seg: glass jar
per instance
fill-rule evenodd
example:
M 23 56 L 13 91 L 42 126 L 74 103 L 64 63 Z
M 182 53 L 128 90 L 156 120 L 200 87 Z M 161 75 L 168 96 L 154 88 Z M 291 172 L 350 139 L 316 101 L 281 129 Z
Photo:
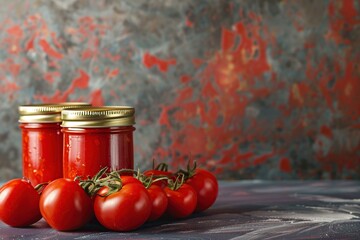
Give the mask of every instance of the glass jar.
M 61 110 L 71 107 L 72 108 L 90 106 L 88 103 L 68 102 L 69 103 L 49 104 L 25 105 L 19 106 L 19 112 L 20 116 L 19 121 L 22 134 L 22 164 L 23 176 L 30 180 L 33 186 L 35 186 L 40 183 L 51 181 L 62 177 L 62 163 L 63 141 L 61 130 Z
M 129 169 L 133 169 L 134 162 L 133 143 L 133 135 L 135 120 L 134 114 L 135 112 L 134 108 L 126 106 L 114 106 L 112 107 L 93 107 L 78 109 L 69 109 L 62 111 L 62 130 L 64 138 L 63 169 L 63 173 L 64 177 L 72 179 L 77 176 L 88 177 L 92 177 L 102 168 L 107 167 L 111 170 L 119 170 L 124 168 Z

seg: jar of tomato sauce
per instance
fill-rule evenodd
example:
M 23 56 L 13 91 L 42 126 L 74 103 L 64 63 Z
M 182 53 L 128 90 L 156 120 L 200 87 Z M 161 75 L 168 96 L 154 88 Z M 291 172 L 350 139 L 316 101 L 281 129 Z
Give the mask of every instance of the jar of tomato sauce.
M 22 105 L 18 107 L 20 116 L 19 120 L 22 134 L 22 162 L 23 176 L 30 180 L 33 186 L 35 186 L 40 183 L 51 181 L 62 177 L 62 167 L 63 139 L 61 131 L 61 111 L 66 108 L 72 108 L 90 106 L 88 103 L 70 102 L 65 103 L 53 104 Z
M 134 108 L 125 106 L 111 107 L 93 107 L 78 109 L 69 109 L 62 111 L 62 130 L 64 138 L 63 169 L 63 173 L 64 177 L 73 179 L 77 176 L 88 177 L 92 177 L 102 168 L 107 167 L 111 170 L 129 169 L 133 169 L 134 162 L 133 143 L 133 135 L 135 120 L 134 114 L 135 112 Z

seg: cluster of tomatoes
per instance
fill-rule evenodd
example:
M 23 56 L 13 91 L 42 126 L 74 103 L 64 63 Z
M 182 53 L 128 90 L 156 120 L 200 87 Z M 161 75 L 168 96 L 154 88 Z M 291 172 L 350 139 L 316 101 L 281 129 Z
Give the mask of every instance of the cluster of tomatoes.
M 38 221 L 43 217 L 52 228 L 61 231 L 69 231 L 79 229 L 95 217 L 100 224 L 110 230 L 117 231 L 130 231 L 138 228 L 148 221 L 154 221 L 163 217 L 179 219 L 188 217 L 195 212 L 200 212 L 209 208 L 216 200 L 218 193 L 218 181 L 209 171 L 196 167 L 196 162 L 193 167 L 188 166 L 187 170 L 180 170 L 174 173 L 167 170 L 167 164 L 160 164 L 155 168 L 142 173 L 124 170 L 109 172 L 107 168 L 101 169 L 95 177 L 83 179 L 79 177 L 73 180 L 61 178 L 46 184 L 40 184 L 34 188 L 29 181 L 22 179 L 14 179 L 3 185 L 0 190 L 0 220 L 13 227 L 21 227 L 28 226 Z

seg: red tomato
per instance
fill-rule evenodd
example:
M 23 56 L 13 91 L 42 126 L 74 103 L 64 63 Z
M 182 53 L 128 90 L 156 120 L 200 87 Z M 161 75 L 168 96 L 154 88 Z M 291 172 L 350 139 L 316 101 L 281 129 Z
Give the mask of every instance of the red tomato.
M 144 171 L 143 175 L 144 174 L 146 176 L 152 176 L 150 175 L 157 176 L 172 176 L 173 173 L 169 172 L 170 171 L 165 171 L 153 169 L 149 170 Z
M 134 183 L 138 184 L 143 185 L 141 181 L 138 179 L 132 176 L 121 176 L 121 181 L 123 185 L 129 184 L 130 183 Z
M 0 220 L 9 225 L 13 227 L 22 227 L 30 225 L 40 220 L 41 216 L 39 208 L 39 201 L 40 197 L 38 193 L 31 184 L 31 183 L 23 179 L 15 179 L 6 183 L 1 187 L 0 192 Z
M 68 179 L 61 178 L 51 182 L 43 191 L 40 198 L 40 210 L 42 215 L 49 225 L 53 228 L 60 231 L 65 231 L 74 230 L 82 227 L 91 219 L 93 215 L 92 200 L 80 186 L 75 182 Z
M 94 210 L 97 220 L 105 227 L 111 230 L 118 231 L 130 231 L 136 229 L 146 222 L 150 215 L 152 204 L 146 189 L 143 185 L 131 180 L 127 183 L 124 181 L 121 190 L 104 197 L 104 195 L 110 190 L 106 187 L 103 187 L 98 193 L 95 198 L 94 205 Z
M 184 182 L 177 190 L 173 190 L 169 187 L 165 187 L 164 190 L 168 198 L 168 202 L 167 213 L 174 218 L 184 218 L 190 215 L 194 212 L 197 202 L 197 195 L 195 190 L 189 185 L 185 183 Z
M 200 212 L 205 210 L 212 206 L 216 199 L 218 194 L 218 183 L 216 177 L 208 171 L 206 170 L 197 168 L 195 171 L 194 175 L 193 175 L 188 179 L 187 179 L 186 183 L 192 186 L 196 192 L 197 194 L 197 201 L 196 212 Z
M 160 186 L 152 184 L 147 190 L 151 201 L 152 203 L 152 208 L 150 216 L 148 220 L 153 221 L 159 219 L 165 212 L 167 208 L 168 204 L 168 199 L 164 191 Z
M 172 172 L 159 170 L 153 169 L 152 170 L 148 170 L 143 173 L 144 175 L 149 177 L 153 177 L 153 180 L 155 180 L 162 177 L 167 177 L 171 179 L 175 180 L 175 178 Z M 168 182 L 167 183 L 167 179 L 163 179 L 165 180 L 154 181 L 153 184 L 155 184 L 163 188 L 167 186 Z

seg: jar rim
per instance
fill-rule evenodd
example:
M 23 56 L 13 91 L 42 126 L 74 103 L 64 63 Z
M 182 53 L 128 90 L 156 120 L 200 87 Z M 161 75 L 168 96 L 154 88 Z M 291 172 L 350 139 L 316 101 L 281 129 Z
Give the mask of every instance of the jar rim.
M 130 126 L 135 124 L 135 109 L 130 106 L 107 106 L 97 107 L 91 106 L 89 107 L 80 108 L 74 109 L 64 109 L 61 113 L 62 127 L 89 127 L 87 128 L 96 127 L 101 127 L 124 126 Z
M 81 102 L 64 102 L 60 103 L 45 103 L 35 104 L 21 105 L 18 107 L 19 115 L 20 115 L 19 120 L 20 123 L 40 123 L 57 122 L 61 122 L 61 111 L 68 108 L 79 108 L 91 106 L 91 103 Z

